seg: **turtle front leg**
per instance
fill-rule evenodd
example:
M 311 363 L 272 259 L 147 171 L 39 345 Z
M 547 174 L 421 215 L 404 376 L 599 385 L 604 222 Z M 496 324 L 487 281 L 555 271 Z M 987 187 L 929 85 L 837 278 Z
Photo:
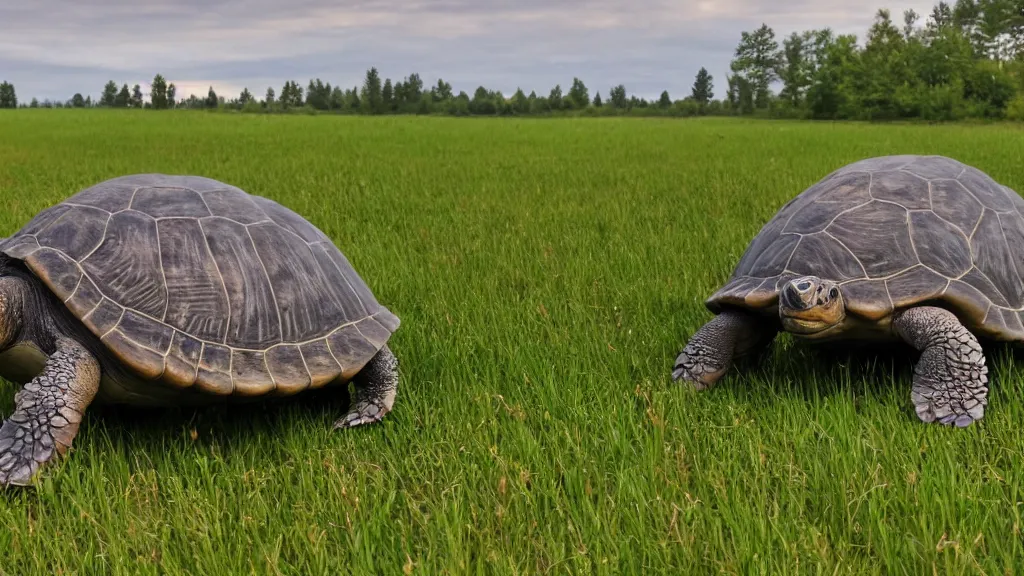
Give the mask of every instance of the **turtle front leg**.
M 917 414 L 922 421 L 965 427 L 983 417 L 988 391 L 987 367 L 983 351 L 977 339 L 951 312 L 937 307 L 921 306 L 908 309 L 895 317 L 892 324 L 894 331 L 906 342 L 921 352 L 914 369 L 911 397 Z
M 61 340 L 55 353 L 49 356 L 41 372 L 15 394 L 15 411 L 0 427 L 0 485 L 29 485 L 39 468 L 57 456 L 65 454 L 76 435 L 85 410 L 97 393 L 100 380 L 100 366 L 94 356 L 78 343 L 70 340 Z
M 380 421 L 392 408 L 397 393 L 398 377 L 398 361 L 386 344 L 365 366 L 353 379 L 355 391 L 350 410 L 345 416 L 335 422 L 334 428 L 348 428 Z
M 672 374 L 673 379 L 690 382 L 697 390 L 703 390 L 712 386 L 726 373 L 736 359 L 763 351 L 776 337 L 779 330 L 763 318 L 748 312 L 730 309 L 721 312 L 699 329 L 691 338 L 676 360 Z

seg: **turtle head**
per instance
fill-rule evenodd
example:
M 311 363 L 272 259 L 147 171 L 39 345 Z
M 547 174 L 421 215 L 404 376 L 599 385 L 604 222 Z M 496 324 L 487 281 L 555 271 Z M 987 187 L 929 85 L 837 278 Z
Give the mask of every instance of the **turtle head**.
M 791 280 L 783 286 L 779 295 L 779 309 L 780 319 L 785 330 L 800 335 L 810 336 L 827 330 L 840 324 L 845 317 L 845 308 L 842 292 L 837 283 L 814 276 L 803 276 Z

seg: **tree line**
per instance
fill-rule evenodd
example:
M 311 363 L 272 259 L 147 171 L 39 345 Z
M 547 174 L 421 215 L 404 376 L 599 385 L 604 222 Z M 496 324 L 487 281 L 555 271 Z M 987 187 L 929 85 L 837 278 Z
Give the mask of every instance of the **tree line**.
M 654 101 L 629 94 L 622 83 L 611 88 L 603 97 L 599 90 L 592 95 L 583 81 L 575 77 L 565 92 L 559 84 L 544 95 L 517 89 L 511 96 L 479 85 L 470 96 L 441 79 L 428 89 L 417 72 L 398 80 L 383 79 L 375 66 L 368 70 L 360 86 L 344 87 L 314 77 L 304 86 L 290 79 L 277 91 L 271 86 L 258 98 L 247 89 L 229 99 L 209 88 L 207 95 L 177 98 L 176 86 L 157 73 L 144 96 L 141 86 L 107 82 L 97 101 L 78 92 L 65 102 L 19 102 L 12 84 L 0 82 L 0 107 L 86 107 L 231 110 L 246 112 L 325 112 L 359 114 L 542 115 L 558 114 L 614 115 L 746 115 L 795 118 L 877 120 L 915 118 L 930 120 L 956 120 L 970 117 L 1024 119 L 1024 0 L 958 0 L 953 4 L 939 1 L 924 20 L 912 10 L 905 11 L 898 26 L 887 9 L 878 10 L 862 44 L 855 34 L 836 34 L 829 28 L 793 32 L 779 41 L 773 29 L 765 24 L 753 30 L 741 32 L 725 82 L 724 95 L 716 100 L 713 76 L 703 67 L 695 74 L 689 93 L 675 99 L 665 90 Z
M 246 87 L 237 97 L 227 98 L 210 87 L 205 97 L 193 95 L 176 100 L 177 87 L 158 73 L 151 82 L 147 100 L 139 83 L 130 89 L 126 83 L 119 88 L 113 79 L 106 84 L 98 101 L 77 92 L 67 101 L 32 100 L 28 103 L 18 101 L 13 86 L 6 82 L 0 84 L 0 108 L 111 108 L 236 110 L 246 112 L 328 112 L 370 114 L 426 114 L 481 115 L 536 114 L 603 109 L 624 111 L 650 109 L 668 112 L 683 102 L 671 99 L 665 90 L 657 101 L 650 101 L 628 94 L 624 85 L 613 86 L 605 100 L 598 91 L 591 99 L 589 88 L 578 78 L 574 78 L 568 91 L 564 93 L 558 84 L 546 95 L 526 94 L 520 89 L 508 98 L 498 91 L 479 86 L 471 97 L 463 91 L 456 94 L 449 83 L 442 79 L 427 89 L 419 74 L 413 73 L 399 81 L 381 78 L 377 69 L 371 66 L 361 84 L 347 89 L 315 77 L 304 87 L 291 80 L 285 82 L 279 93 L 269 86 L 261 99 L 257 98 Z M 692 93 L 683 100 L 699 107 L 714 107 L 722 104 L 713 100 L 712 76 L 702 67 L 696 78 Z

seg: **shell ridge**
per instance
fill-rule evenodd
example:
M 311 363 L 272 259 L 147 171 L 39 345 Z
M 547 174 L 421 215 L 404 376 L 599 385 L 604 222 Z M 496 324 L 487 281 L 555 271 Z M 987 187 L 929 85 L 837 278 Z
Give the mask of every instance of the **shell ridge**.
M 193 383 L 197 382 L 199 377 L 199 372 L 202 361 L 203 355 L 205 351 L 206 343 L 205 341 L 200 341 L 200 348 L 199 352 L 197 356 L 196 363 L 194 369 L 194 373 L 192 379 Z
M 203 238 L 203 246 L 206 246 L 206 253 L 210 255 L 210 259 L 213 260 L 213 268 L 217 269 L 217 276 L 220 280 L 220 286 L 224 291 L 224 301 L 227 302 L 227 318 L 224 322 L 224 337 L 220 339 L 220 343 L 227 344 L 227 334 L 231 329 L 231 296 L 227 292 L 227 284 L 224 280 L 224 273 L 220 271 L 220 263 L 210 247 L 210 240 L 206 236 L 206 229 L 203 228 L 203 218 L 195 218 L 199 223 L 199 231 Z M 210 209 L 210 205 L 206 200 L 206 196 L 201 192 L 194 192 L 199 195 L 199 199 L 203 201 L 203 206 L 206 206 L 206 211 L 211 213 L 209 217 L 214 217 L 213 210 Z M 204 341 L 203 346 L 207 346 Z M 197 374 L 199 373 L 197 367 Z
M 890 204 L 894 205 L 900 208 L 905 211 L 910 211 L 907 207 L 897 202 L 890 200 L 874 198 L 873 200 L 874 202 Z
M 918 263 L 924 264 L 917 250 L 915 241 L 914 240 L 914 229 L 909 210 L 907 210 L 905 214 L 905 224 L 907 227 L 908 237 L 912 251 Z
M 308 246 L 311 246 L 312 243 L 308 242 L 301 236 L 292 230 L 283 226 L 272 220 L 268 219 L 267 220 L 263 220 L 249 224 L 242 224 L 247 227 L 252 226 L 259 224 L 265 224 L 269 223 L 272 224 L 283 231 L 293 236 Z M 324 241 L 318 241 L 319 243 Z
M 888 282 L 889 278 L 882 281 L 883 286 L 885 290 L 889 305 L 890 310 L 895 310 L 895 303 L 892 298 L 891 294 L 889 290 Z
M 231 383 L 231 393 L 233 394 L 237 389 L 235 382 L 233 367 L 233 359 L 235 356 L 234 352 L 234 348 L 230 346 L 226 346 L 227 349 L 228 363 L 227 375 L 229 380 Z
M 370 314 L 369 310 L 365 303 L 362 300 L 357 290 L 353 286 L 334 258 L 329 258 L 332 264 L 344 280 L 349 289 L 356 298 L 357 301 L 366 314 Z M 313 246 L 309 245 L 311 252 Z M 326 240 L 321 242 L 327 244 Z M 317 261 L 315 257 L 313 261 Z M 320 271 L 323 271 L 322 266 Z M 329 245 L 333 247 L 333 244 Z M 319 262 L 317 262 L 318 266 Z
M 312 244 L 293 232 L 293 235 L 303 242 L 312 259 L 312 263 L 326 279 L 327 272 L 316 256 L 314 249 Z M 345 276 L 344 274 L 341 274 L 351 292 L 356 295 L 357 300 L 365 313 L 372 316 L 365 305 L 360 300 L 357 292 Z M 344 309 L 342 303 L 335 298 L 332 293 L 331 300 L 337 302 L 339 309 Z M 339 270 L 339 274 L 341 273 L 336 264 L 333 258 L 329 258 L 334 268 Z
M 911 171 L 906 169 L 909 164 L 903 166 L 898 168 L 896 171 L 912 176 L 918 179 L 926 182 L 930 182 L 929 178 L 922 177 L 922 176 Z
M 309 369 L 308 364 L 305 358 L 305 355 L 302 350 L 302 346 L 296 346 L 305 371 L 310 383 L 312 383 L 313 379 L 312 373 Z
M 123 319 L 126 312 L 127 308 L 121 307 L 122 309 L 118 319 L 104 334 L 99 337 L 101 340 L 112 332 L 117 329 Z
M 204 216 L 197 219 L 201 220 L 212 219 L 214 218 L 224 220 L 241 226 L 246 227 L 258 224 L 271 223 L 276 224 L 274 221 L 268 218 L 246 224 L 230 217 L 212 214 L 209 216 Z M 170 218 L 182 218 L 180 217 L 167 217 Z M 183 217 L 187 219 L 192 217 Z
M 62 201 L 61 204 L 78 208 L 97 210 L 112 214 L 111 211 L 101 207 L 78 203 L 71 201 Z M 41 232 L 47 228 L 45 228 L 39 231 Z M 55 223 L 59 218 L 54 220 Z
M 129 341 L 136 346 L 142 349 L 152 352 L 157 355 L 165 357 L 170 353 L 171 346 L 169 343 L 167 350 L 163 351 L 163 352 L 138 341 L 130 335 L 119 328 L 120 321 L 110 330 L 112 331 L 116 330 L 121 336 L 123 338 Z M 170 338 L 168 342 L 172 341 Z
M 841 245 L 840 246 L 846 250 L 862 270 L 863 278 L 859 279 L 869 278 L 869 277 L 863 264 L 857 255 L 847 246 L 839 239 L 834 236 L 826 229 L 821 232 Z
M 261 355 L 264 368 L 268 376 L 270 377 L 272 385 L 273 386 L 271 392 L 276 392 L 278 388 L 277 382 L 272 370 L 271 370 L 267 360 L 267 355 L 264 351 Z
M 973 241 L 974 236 L 981 223 L 984 218 L 984 211 L 989 209 L 984 206 L 974 226 L 968 238 L 969 241 Z M 973 252 L 973 245 L 972 247 L 972 254 Z
M 50 221 L 46 223 L 46 225 L 31 234 L 32 237 L 36 239 L 38 244 L 38 236 L 49 229 L 55 224 L 61 221 L 71 210 L 66 210 L 55 218 Z
M 141 188 L 143 187 L 139 186 L 134 187 L 128 204 L 126 207 L 118 211 L 119 212 L 131 209 L 132 204 L 134 201 L 138 192 Z
M 852 211 L 867 205 L 878 200 L 872 199 L 843 210 L 830 219 L 829 223 L 821 229 L 823 231 L 827 231 L 829 227 L 835 223 L 836 219 L 845 214 Z
M 266 277 L 271 296 L 274 302 L 274 306 L 278 322 L 277 327 L 278 338 L 283 339 L 283 325 L 280 310 L 280 306 L 277 299 L 272 280 L 268 273 L 262 257 L 247 226 L 244 229 L 255 254 L 265 277 Z
M 967 186 L 962 182 L 958 179 L 966 171 L 966 167 L 957 178 L 957 181 L 964 190 L 975 200 L 985 209 L 995 211 L 995 208 L 989 208 L 988 204 L 985 202 L 978 196 Z
M 230 332 L 231 314 L 230 296 L 219 263 L 216 258 L 211 249 L 209 243 L 206 230 L 203 226 L 203 218 L 197 219 L 201 234 L 203 238 L 204 245 L 210 258 L 213 262 L 217 272 L 224 294 L 227 304 L 227 317 L 225 324 L 224 335 L 220 343 L 226 345 L 228 334 Z M 205 199 L 203 201 L 205 205 Z
M 160 233 L 160 227 L 158 223 L 155 227 L 157 254 L 157 261 L 159 265 L 162 281 L 164 285 L 165 292 L 169 291 L 169 287 L 167 283 L 166 273 L 163 263 L 163 254 Z M 170 295 L 169 293 L 165 299 L 164 297 L 164 309 L 161 316 L 161 322 L 165 322 L 170 300 Z
M 1000 235 L 1003 240 L 1005 246 L 1008 254 L 1012 255 L 1016 252 L 1010 248 L 1010 244 L 1005 234 L 1005 230 L 999 212 L 996 213 L 997 222 L 999 223 Z M 1010 266 L 1017 280 L 1019 286 L 1024 283 L 1021 277 L 1016 265 Z M 1004 293 L 1003 295 L 1009 303 L 1010 296 Z
M 80 274 L 77 282 L 75 288 L 71 291 L 67 297 L 63 299 L 63 303 L 67 304 L 70 300 L 74 297 L 82 283 L 82 279 L 86 277 L 80 266 L 77 266 L 77 262 L 75 262 L 76 266 L 79 270 Z
M 969 246 L 971 238 L 970 238 L 961 230 L 959 226 L 952 222 L 944 218 L 933 210 L 928 210 L 936 217 L 946 223 L 951 225 L 967 242 Z M 979 220 L 980 223 L 980 217 Z
M 798 240 L 797 245 L 794 245 L 793 250 L 795 251 L 799 241 L 803 234 L 796 232 L 780 232 L 779 235 L 768 245 L 776 243 L 785 236 L 797 236 Z M 761 259 L 768 251 L 763 249 L 750 264 L 747 268 L 749 270 L 753 270 Z M 752 277 L 749 273 L 742 276 Z M 367 307 L 363 306 L 364 310 Z
M 789 266 L 792 260 L 793 255 L 795 254 L 798 248 L 804 237 L 804 235 L 798 234 L 799 238 L 793 248 L 793 250 L 789 256 L 783 270 L 783 274 L 789 271 Z
M 325 342 L 328 350 L 334 360 L 338 365 L 342 373 L 345 371 L 345 365 L 339 361 L 331 346 L 329 337 L 324 337 Z M 331 333 L 332 334 L 338 330 Z

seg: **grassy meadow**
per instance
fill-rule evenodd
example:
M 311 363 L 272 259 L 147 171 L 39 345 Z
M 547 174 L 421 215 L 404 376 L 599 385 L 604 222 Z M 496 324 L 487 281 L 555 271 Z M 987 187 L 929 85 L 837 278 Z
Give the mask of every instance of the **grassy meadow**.
M 11 234 L 38 211 L 102 179 L 137 172 L 191 173 L 217 178 L 281 202 L 303 214 L 335 240 L 376 294 L 404 322 L 391 342 L 403 371 L 395 410 L 376 426 L 331 431 L 348 404 L 345 392 L 329 390 L 280 402 L 195 410 L 93 409 L 84 422 L 70 457 L 48 469 L 36 488 L 0 492 L 0 574 L 263 574 L 1020 573 L 1024 490 L 1024 359 L 1001 347 L 988 350 L 993 385 L 989 409 L 980 425 L 959 430 L 921 424 L 910 407 L 910 356 L 824 355 L 782 336 L 764 363 L 732 372 L 715 388 L 700 394 L 670 381 L 671 364 L 689 335 L 710 318 L 702 300 L 726 279 L 753 235 L 786 201 L 843 163 L 892 152 L 953 155 L 1024 193 L 1024 129 L 1007 126 L 819 124 L 727 119 L 528 119 L 278 116 L 78 110 L 20 110 L 0 113 L 0 234 Z M 14 386 L 2 386 L 0 412 L 12 412 Z

